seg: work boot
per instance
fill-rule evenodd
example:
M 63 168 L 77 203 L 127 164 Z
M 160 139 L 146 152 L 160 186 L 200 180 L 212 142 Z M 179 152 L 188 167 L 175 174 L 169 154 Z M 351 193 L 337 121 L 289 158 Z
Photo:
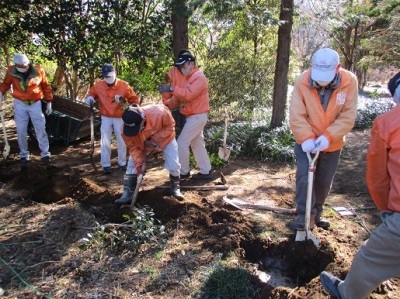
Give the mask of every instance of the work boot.
M 211 170 L 208 174 L 204 174 L 199 172 L 199 173 L 192 175 L 192 178 L 195 179 L 212 179 L 212 175 Z
M 112 173 L 111 168 L 109 167 L 103 167 L 103 174 L 108 175 Z
M 115 203 L 120 204 L 126 204 L 131 203 L 133 193 L 136 187 L 137 183 L 137 174 L 126 174 L 124 175 L 123 184 L 123 193 L 121 197 L 116 200 L 115 199 Z
M 303 215 L 299 215 L 298 217 L 288 224 L 288 226 L 292 229 L 296 231 L 304 231 L 305 229 L 305 216 Z M 309 226 L 310 230 L 314 229 L 315 227 L 315 217 L 311 215 L 310 218 L 310 224 Z
M 342 299 L 338 287 L 339 283 L 343 281 L 328 272 L 324 271 L 320 273 L 320 276 L 321 284 L 329 294 L 337 299 Z
M 20 161 L 21 169 L 26 169 L 28 166 L 29 160 L 25 157 L 21 158 Z
M 316 216 L 315 221 L 315 223 L 317 227 L 320 227 L 326 230 L 329 229 L 330 225 L 330 223 L 326 218 L 322 217 L 318 217 L 318 219 Z
M 186 174 L 180 174 L 180 179 L 185 179 L 190 178 L 191 174 L 190 175 L 190 171 Z
M 50 156 L 44 156 L 46 157 L 42 157 L 41 160 L 42 162 L 46 164 L 50 164 L 51 162 Z
M 170 189 L 171 195 L 173 195 L 176 199 L 180 200 L 180 201 L 184 199 L 184 197 L 181 193 L 180 191 L 180 187 L 179 183 L 180 177 L 178 176 L 172 176 L 170 173 Z

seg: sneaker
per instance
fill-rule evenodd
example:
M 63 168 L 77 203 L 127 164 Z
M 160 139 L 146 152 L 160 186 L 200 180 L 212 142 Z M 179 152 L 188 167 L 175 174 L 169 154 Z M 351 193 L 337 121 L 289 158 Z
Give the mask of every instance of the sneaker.
M 212 179 L 212 175 L 211 171 L 207 174 L 203 174 L 199 172 L 199 173 L 192 175 L 192 178 L 195 179 Z
M 103 173 L 107 175 L 111 174 L 111 168 L 109 167 L 103 167 Z
M 326 230 L 329 229 L 330 225 L 330 223 L 327 219 L 323 217 L 318 217 L 320 218 L 316 218 L 315 223 L 317 227 L 320 227 Z
M 185 179 L 190 178 L 191 174 L 190 175 L 190 171 L 186 174 L 180 174 L 180 179 Z
M 343 281 L 331 274 L 329 272 L 323 271 L 320 275 L 321 284 L 329 294 L 337 299 L 342 299 L 338 287 L 338 285 Z
M 126 171 L 127 167 L 126 165 L 121 165 L 123 166 L 119 165 L 119 170 L 124 171 Z
M 46 157 L 42 157 L 41 160 L 43 163 L 49 164 L 51 161 L 50 157 L 48 156 L 44 156 Z
M 305 219 L 304 215 L 300 215 L 287 225 L 290 227 L 290 228 L 296 231 L 304 231 L 305 229 Z M 309 226 L 311 230 L 314 229 L 315 225 L 314 217 L 312 215 L 310 218 L 310 226 Z

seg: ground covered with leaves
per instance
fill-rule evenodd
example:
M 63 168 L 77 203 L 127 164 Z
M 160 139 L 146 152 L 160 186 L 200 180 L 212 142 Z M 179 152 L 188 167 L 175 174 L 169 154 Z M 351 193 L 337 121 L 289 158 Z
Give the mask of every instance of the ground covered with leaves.
M 327 269 L 343 279 L 358 248 L 380 222 L 379 213 L 369 196 L 365 181 L 365 157 L 369 140 L 369 132 L 354 131 L 349 134 L 347 146 L 343 151 L 338 171 L 323 214 L 332 222 L 329 231 L 318 228 L 312 232 L 321 240 L 318 248 L 307 242 L 296 242 L 294 233 L 285 225 L 295 216 L 289 213 L 276 213 L 261 208 L 240 210 L 226 203 L 222 198 L 239 198 L 262 207 L 294 208 L 295 166 L 264 163 L 232 157 L 226 165 L 213 171 L 213 181 L 182 180 L 185 201 L 178 201 L 168 194 L 168 174 L 162 167 L 162 157 L 152 160 L 140 191 L 136 210 L 114 204 L 114 200 L 121 195 L 123 173 L 117 168 L 115 147 L 113 151 L 112 175 L 107 176 L 94 170 L 90 161 L 90 140 L 80 140 L 67 145 L 58 143 L 52 144 L 53 163 L 49 166 L 41 164 L 35 142 L 29 143 L 33 156 L 28 169 L 21 171 L 18 161 L 18 147 L 15 138 L 11 137 L 11 154 L 8 160 L 0 165 L 0 288 L 4 298 L 329 298 L 319 282 L 319 273 Z M 395 278 L 385 283 L 373 292 L 370 298 L 400 298 L 399 280 Z M 340 216 L 334 207 L 344 207 L 355 212 L 355 216 Z M 96 140 L 95 158 L 99 167 L 99 141 Z M 190 189 L 190 186 L 203 186 L 204 189 Z

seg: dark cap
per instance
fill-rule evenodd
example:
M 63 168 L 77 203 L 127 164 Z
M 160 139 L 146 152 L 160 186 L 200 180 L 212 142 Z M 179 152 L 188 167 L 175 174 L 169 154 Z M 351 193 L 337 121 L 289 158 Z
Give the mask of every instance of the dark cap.
M 144 114 L 140 107 L 135 104 L 132 104 L 125 110 L 122 116 L 122 119 L 124 123 L 123 130 L 123 134 L 127 136 L 137 136 L 141 129 L 141 125 L 144 118 Z
M 393 78 L 389 80 L 388 84 L 388 88 L 392 96 L 394 96 L 395 92 L 397 88 L 400 84 L 400 72 L 393 77 Z
M 180 66 L 184 64 L 189 61 L 195 61 L 195 57 L 188 52 L 185 52 L 180 55 L 174 64 L 176 66 Z
M 105 64 L 104 66 L 103 64 L 102 71 L 102 77 L 107 77 L 110 72 L 114 72 L 115 71 L 114 67 L 110 64 Z

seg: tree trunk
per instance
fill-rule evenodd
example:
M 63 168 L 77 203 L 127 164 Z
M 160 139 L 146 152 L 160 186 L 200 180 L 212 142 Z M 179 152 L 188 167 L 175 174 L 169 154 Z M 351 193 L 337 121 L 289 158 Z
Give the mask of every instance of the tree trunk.
M 282 0 L 281 4 L 280 21 L 283 22 L 278 31 L 278 42 L 277 55 L 274 80 L 273 103 L 273 108 L 270 127 L 274 128 L 282 126 L 285 118 L 285 112 L 287 95 L 288 85 L 288 79 L 289 63 L 291 40 L 291 36 L 293 21 L 293 0 Z
M 180 50 L 184 49 L 188 49 L 188 18 L 186 4 L 186 0 L 175 0 L 172 11 L 172 16 L 173 38 L 173 49 L 174 57 L 177 57 Z

